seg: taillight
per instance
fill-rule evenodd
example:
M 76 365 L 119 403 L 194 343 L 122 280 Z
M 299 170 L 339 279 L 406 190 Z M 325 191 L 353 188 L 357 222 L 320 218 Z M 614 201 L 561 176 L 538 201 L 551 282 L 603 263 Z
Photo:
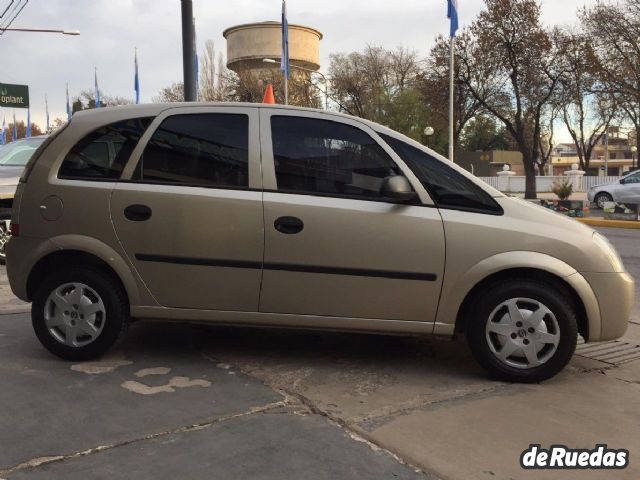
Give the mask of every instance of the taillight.
M 15 237 L 19 236 L 19 224 L 15 223 L 13 223 L 12 222 L 10 232 L 11 230 L 11 235 Z

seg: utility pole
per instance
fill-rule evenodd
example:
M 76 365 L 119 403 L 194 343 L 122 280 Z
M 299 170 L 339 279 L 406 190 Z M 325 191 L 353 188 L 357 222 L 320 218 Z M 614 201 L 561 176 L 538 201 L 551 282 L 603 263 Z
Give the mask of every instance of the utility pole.
M 605 132 L 605 163 L 604 167 L 605 167 L 604 173 L 605 177 L 608 176 L 608 172 L 609 152 L 609 135 L 608 130 L 606 134 Z
M 196 89 L 196 84 L 195 33 L 193 11 L 192 0 L 181 0 L 182 24 L 183 63 L 184 100 L 188 102 L 194 102 L 197 100 Z

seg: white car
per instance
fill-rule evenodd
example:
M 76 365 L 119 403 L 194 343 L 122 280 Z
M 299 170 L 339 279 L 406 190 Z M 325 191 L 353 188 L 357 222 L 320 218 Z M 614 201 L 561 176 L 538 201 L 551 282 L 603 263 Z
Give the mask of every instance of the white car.
M 634 171 L 624 176 L 616 183 L 595 186 L 590 189 L 588 193 L 588 200 L 596 204 L 598 208 L 603 208 L 605 202 L 615 201 L 615 202 L 640 204 L 640 171 Z

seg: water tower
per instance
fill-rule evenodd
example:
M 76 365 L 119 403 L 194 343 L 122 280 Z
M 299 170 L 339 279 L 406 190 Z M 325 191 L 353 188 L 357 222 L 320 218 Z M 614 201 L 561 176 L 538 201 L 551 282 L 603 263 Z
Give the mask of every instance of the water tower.
M 282 50 L 282 34 L 280 22 L 265 22 L 245 24 L 232 27 L 225 30 L 223 35 L 227 41 L 227 67 L 238 73 L 253 72 L 259 76 L 261 71 L 279 68 Z M 308 70 L 317 71 L 320 67 L 320 41 L 323 37 L 321 32 L 311 27 L 289 24 L 289 55 L 292 66 L 291 71 L 292 75 L 304 75 L 308 77 L 308 73 L 294 67 L 298 66 Z M 276 60 L 277 64 L 264 63 L 264 59 Z

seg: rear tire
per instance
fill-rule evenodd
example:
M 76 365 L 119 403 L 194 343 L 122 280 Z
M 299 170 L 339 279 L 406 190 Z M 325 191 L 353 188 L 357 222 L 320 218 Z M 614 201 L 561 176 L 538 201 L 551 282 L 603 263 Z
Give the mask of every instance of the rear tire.
M 45 348 L 62 359 L 76 361 L 92 360 L 101 356 L 114 345 L 126 330 L 129 323 L 129 307 L 126 295 L 116 279 L 98 268 L 85 266 L 76 266 L 51 273 L 42 283 L 35 294 L 32 309 L 32 324 L 37 337 Z
M 491 285 L 480 293 L 467 311 L 471 312 L 467 322 L 467 337 L 469 345 L 476 360 L 488 371 L 491 376 L 504 381 L 529 383 L 542 381 L 553 377 L 566 366 L 575 351 L 578 331 L 574 310 L 567 300 L 569 294 L 562 286 L 536 280 L 508 279 Z
M 602 193 L 597 194 L 594 200 L 594 202 L 597 206 L 598 208 L 603 209 L 604 209 L 604 203 L 607 202 L 612 202 L 613 200 L 612 196 L 606 192 L 602 192 Z

